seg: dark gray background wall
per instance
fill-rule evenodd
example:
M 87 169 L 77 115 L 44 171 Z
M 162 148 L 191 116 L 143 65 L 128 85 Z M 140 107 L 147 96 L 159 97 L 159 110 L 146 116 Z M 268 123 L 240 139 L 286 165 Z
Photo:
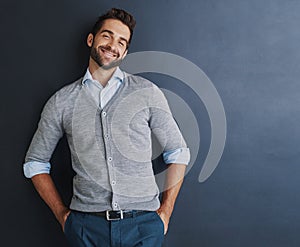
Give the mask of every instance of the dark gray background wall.
M 0 185 L 1 246 L 24 246 L 39 247 L 66 246 L 63 234 L 47 206 L 39 199 L 30 182 L 23 177 L 22 165 L 26 150 L 37 126 L 40 112 L 45 102 L 56 90 L 82 76 L 87 66 L 88 50 L 85 44 L 85 38 L 96 17 L 112 6 L 124 8 L 135 15 L 137 24 L 130 52 L 149 50 L 169 52 L 182 56 L 196 64 L 209 76 L 222 98 L 227 118 L 227 138 L 225 150 L 219 165 L 213 175 L 203 184 L 198 183 L 198 175 L 208 150 L 210 138 L 209 120 L 203 104 L 197 98 L 190 103 L 200 125 L 201 147 L 194 166 L 187 176 L 176 206 L 165 243 L 167 247 L 195 246 L 212 247 L 267 247 L 295 247 L 300 245 L 300 196 L 299 167 L 300 73 L 300 1 L 292 0 L 175 0 L 148 1 L 144 0 L 112 0 L 99 1 L 35 0 L 19 1 L 9 0 L 0 2 L 1 44 L 1 105 L 1 160 Z M 66 203 L 70 200 L 72 175 L 66 142 L 63 138 L 53 157 L 53 176 Z M 149 74 L 162 86 L 172 79 Z

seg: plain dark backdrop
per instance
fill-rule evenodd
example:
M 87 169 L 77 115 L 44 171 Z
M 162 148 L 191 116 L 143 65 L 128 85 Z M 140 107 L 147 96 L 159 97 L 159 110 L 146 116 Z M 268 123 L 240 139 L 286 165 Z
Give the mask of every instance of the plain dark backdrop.
M 88 50 L 85 44 L 86 36 L 97 16 L 112 7 L 121 7 L 134 14 L 138 22 L 129 52 L 149 50 L 169 52 L 182 56 L 199 66 L 211 79 L 222 98 L 227 118 L 227 138 L 225 150 L 219 165 L 213 175 L 204 183 L 200 184 L 197 179 L 209 145 L 209 121 L 202 102 L 195 100 L 192 106 L 199 122 L 201 134 L 201 148 L 195 164 L 186 177 L 165 242 L 166 247 L 198 246 L 207 247 L 300 247 L 300 199 L 299 164 L 300 82 L 300 30 L 300 1 L 292 0 L 172 0 L 149 1 L 143 0 L 105 0 L 101 1 L 33 0 L 22 1 L 2 0 L 0 4 L 1 42 L 1 105 L 1 160 L 0 185 L 1 246 L 60 247 L 66 246 L 63 234 L 49 209 L 40 199 L 30 183 L 23 175 L 22 166 L 25 154 L 35 129 L 44 103 L 56 90 L 82 76 L 87 66 Z M 53 157 L 53 176 L 67 204 L 71 195 L 71 172 L 68 146 L 63 138 Z M 161 83 L 169 78 L 153 76 Z

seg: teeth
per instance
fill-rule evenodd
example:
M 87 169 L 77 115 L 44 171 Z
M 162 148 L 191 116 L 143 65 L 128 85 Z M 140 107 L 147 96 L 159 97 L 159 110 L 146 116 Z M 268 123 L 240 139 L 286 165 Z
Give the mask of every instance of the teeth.
M 104 54 L 110 57 L 116 57 L 116 54 L 115 54 L 104 49 L 101 49 Z

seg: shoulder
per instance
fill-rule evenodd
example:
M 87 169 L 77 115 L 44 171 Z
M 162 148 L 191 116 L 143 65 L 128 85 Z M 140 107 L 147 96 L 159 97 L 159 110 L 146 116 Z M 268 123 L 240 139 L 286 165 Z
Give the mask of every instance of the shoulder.
M 68 105 L 72 105 L 71 103 L 75 101 L 79 92 L 81 88 L 81 84 L 82 78 L 81 78 L 77 80 L 64 86 L 55 92 L 48 100 L 45 105 L 45 108 L 53 108 L 53 107 L 58 110 Z
M 61 101 L 67 101 L 71 99 L 73 97 L 71 96 L 77 95 L 80 90 L 82 85 L 81 84 L 82 78 L 81 78 L 77 80 L 64 86 L 58 90 L 51 96 L 50 100 Z
M 52 95 L 58 97 L 56 98 L 61 98 L 66 99 L 70 98 L 74 93 L 77 94 L 79 90 L 80 90 L 82 85 L 81 86 L 82 78 L 81 78 L 77 80 L 64 86 L 54 93 L 56 94 Z
M 136 93 L 137 91 L 139 96 L 140 94 L 140 97 L 144 97 L 144 100 L 148 100 L 148 105 L 154 106 L 152 105 L 168 105 L 167 100 L 162 90 L 153 82 L 143 77 L 126 73 L 126 79 L 125 81 L 126 85 L 131 93 Z
M 142 89 L 144 88 L 151 89 L 151 91 L 156 92 L 161 92 L 160 88 L 153 82 L 141 76 L 131 74 L 127 73 L 125 73 L 125 81 L 127 81 L 129 87 L 132 87 L 136 89 Z

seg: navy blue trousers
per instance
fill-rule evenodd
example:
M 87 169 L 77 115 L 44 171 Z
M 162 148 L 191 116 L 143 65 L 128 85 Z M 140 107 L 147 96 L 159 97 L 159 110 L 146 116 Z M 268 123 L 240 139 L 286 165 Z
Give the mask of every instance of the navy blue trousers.
M 114 221 L 107 221 L 106 218 L 85 213 L 72 211 L 70 215 L 69 215 L 65 224 L 65 235 L 70 246 L 71 247 L 141 247 L 139 246 L 148 247 L 161 247 L 164 239 L 164 227 L 159 215 L 155 212 L 150 212 L 140 215 L 135 215 L 132 217 Z

